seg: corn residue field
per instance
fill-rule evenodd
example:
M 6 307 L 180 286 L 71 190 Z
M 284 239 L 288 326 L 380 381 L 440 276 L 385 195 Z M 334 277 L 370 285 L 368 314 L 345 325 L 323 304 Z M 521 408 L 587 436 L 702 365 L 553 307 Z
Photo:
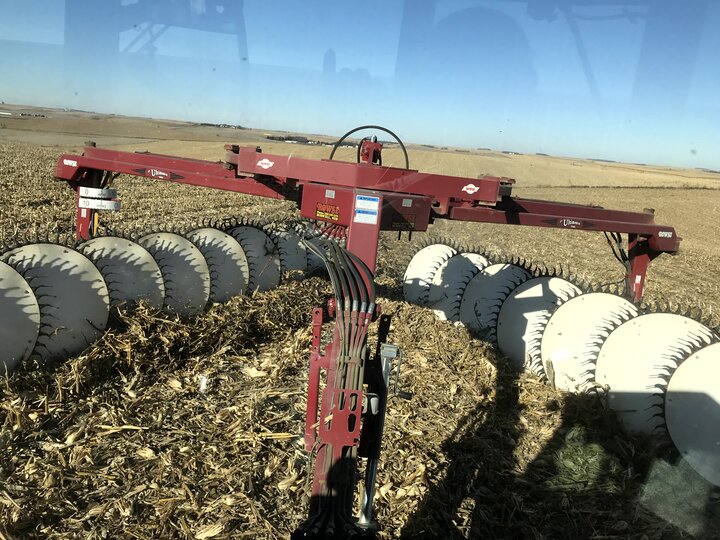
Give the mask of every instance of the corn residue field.
M 321 275 L 288 280 L 272 291 L 217 304 L 196 318 L 182 319 L 144 307 L 115 313 L 105 335 L 79 356 L 53 365 L 27 361 L 0 383 L 0 539 L 49 538 L 180 538 L 185 539 L 286 538 L 307 515 L 312 467 L 302 441 L 311 333 L 311 309 L 328 299 L 332 289 Z M 427 236 L 382 235 L 377 280 L 383 312 L 394 317 L 390 340 L 405 350 L 401 386 L 414 394 L 410 401 L 394 398 L 389 403 L 375 505 L 382 538 L 645 539 L 720 538 L 720 490 L 702 482 L 665 440 L 630 436 L 596 396 L 557 393 L 532 373 L 517 373 L 497 350 L 460 327 L 436 319 L 432 312 L 402 300 L 402 277 L 409 260 Z M 719 306 L 720 184 L 673 187 L 665 178 L 662 185 L 592 186 L 533 185 L 516 191 L 523 196 L 636 210 L 656 208 L 656 221 L 673 225 L 684 238 L 680 255 L 661 257 L 650 266 L 647 301 L 660 306 L 700 309 L 716 325 Z M 0 245 L 72 232 L 75 199 L 68 187 L 51 178 L 60 149 L 0 141 Z M 128 231 L 191 228 L 206 218 L 245 217 L 269 223 L 298 219 L 293 204 L 124 177 L 116 182 L 124 210 L 107 218 L 108 228 Z M 600 284 L 623 278 L 603 236 L 575 231 L 535 230 L 517 227 L 437 222 L 429 235 L 569 269 L 580 279 Z M 438 152 L 436 168 L 466 157 Z M 183 143 L 175 143 L 175 153 L 183 155 Z

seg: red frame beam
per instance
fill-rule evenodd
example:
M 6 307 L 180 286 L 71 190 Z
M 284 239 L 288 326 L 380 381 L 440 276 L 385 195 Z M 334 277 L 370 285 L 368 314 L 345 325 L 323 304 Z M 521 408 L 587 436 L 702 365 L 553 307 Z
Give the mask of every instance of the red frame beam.
M 57 178 L 84 185 L 84 176 L 89 171 L 98 170 L 144 177 L 154 180 L 173 182 L 278 199 L 287 198 L 278 191 L 282 186 L 272 187 L 251 177 L 238 177 L 233 169 L 228 169 L 227 164 L 198 160 L 188 160 L 155 154 L 122 152 L 86 147 L 83 156 L 63 154 L 58 161 L 55 172 Z
M 373 269 L 377 250 L 377 232 L 381 230 L 425 231 L 435 218 L 466 221 L 620 233 L 628 234 L 632 272 L 629 276 L 636 300 L 642 294 L 647 264 L 662 252 L 678 252 L 680 239 L 672 227 L 655 224 L 653 214 L 611 210 L 598 207 L 510 197 L 510 190 L 514 180 L 502 177 L 483 176 L 476 179 L 428 173 L 373 164 L 311 159 L 263 153 L 259 148 L 226 145 L 226 161 L 216 162 L 149 153 L 133 153 L 86 147 L 82 156 L 64 154 L 59 158 L 55 172 L 56 178 L 67 181 L 76 190 L 79 186 L 102 187 L 107 178 L 106 171 L 272 198 L 293 200 L 297 203 L 303 216 L 350 228 L 349 247 Z M 357 225 L 355 202 L 359 193 L 380 198 L 379 222 L 373 233 L 361 236 L 352 234 L 353 225 Z M 78 208 L 78 236 L 89 237 L 92 212 L 82 217 Z
M 330 160 L 313 160 L 290 156 L 281 156 L 259 152 L 255 149 L 244 147 L 235 152 L 231 149 L 226 155 L 226 160 L 237 167 L 238 174 L 257 175 L 271 175 L 281 180 L 293 179 L 301 183 L 311 182 L 337 186 L 429 196 L 439 201 L 460 200 L 478 204 L 495 204 L 499 201 L 501 184 L 511 183 L 511 179 L 489 176 L 484 176 L 478 179 L 426 173 L 415 170 L 380 166 L 367 163 L 354 163 Z
M 644 214 L 610 210 L 596 207 L 585 207 L 540 201 L 525 201 L 521 199 L 511 199 L 512 203 L 508 205 L 500 204 L 496 207 L 470 207 L 462 206 L 451 208 L 448 218 L 453 220 L 530 226 L 634 234 L 647 238 L 651 249 L 661 252 L 675 252 L 679 250 L 680 239 L 673 228 L 654 224 L 652 214 Z

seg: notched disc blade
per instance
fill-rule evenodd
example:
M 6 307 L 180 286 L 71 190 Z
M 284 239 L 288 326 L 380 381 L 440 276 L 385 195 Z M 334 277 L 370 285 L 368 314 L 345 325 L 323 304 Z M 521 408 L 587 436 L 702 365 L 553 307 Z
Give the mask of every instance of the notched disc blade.
M 189 240 L 175 233 L 151 233 L 139 239 L 138 243 L 149 251 L 157 263 L 162 273 L 165 290 L 164 308 L 169 311 L 184 316 L 192 316 L 201 313 L 208 303 L 210 291 L 210 277 L 207 263 L 201 251 Z
M 543 276 L 526 281 L 513 290 L 503 303 L 498 316 L 497 331 L 498 347 L 510 359 L 517 369 L 522 369 L 529 364 L 530 357 L 529 352 L 535 348 L 539 349 L 542 329 L 545 322 L 549 317 L 552 309 L 581 292 L 576 286 L 562 278 Z
M 686 359 L 671 376 L 665 397 L 665 416 L 668 432 L 676 447 L 685 457 L 690 466 L 713 485 L 720 486 L 720 343 L 715 343 L 696 352 Z
M 308 273 L 314 273 L 325 269 L 325 265 L 321 258 L 311 251 L 307 249 L 307 269 Z
M 280 230 L 270 232 L 278 249 L 282 271 L 297 271 L 306 272 L 308 269 L 308 252 L 299 235 L 292 231 L 287 231 Z
M 210 272 L 210 302 L 225 302 L 233 297 L 242 295 L 247 288 L 249 276 L 249 268 L 245 253 L 239 243 L 229 234 L 214 228 L 201 228 L 190 232 L 186 235 L 204 255 Z
M 26 245 L 6 252 L 1 258 L 21 273 L 34 292 L 40 307 L 40 330 L 33 354 L 37 354 L 42 360 L 63 359 L 76 355 L 101 336 L 106 327 L 109 313 L 109 293 L 101 273 L 89 259 L 77 251 L 57 244 L 41 243 Z
M 423 248 L 414 255 L 407 268 L 404 275 L 403 291 L 404 297 L 407 302 L 419 305 L 425 305 L 427 301 L 430 287 L 434 277 L 439 267 L 452 256 L 457 254 L 457 250 L 444 244 L 433 244 Z
M 601 345 L 613 329 L 638 314 L 637 308 L 629 301 L 616 295 L 600 292 L 579 295 L 569 300 L 560 306 L 552 315 L 542 335 L 541 348 L 541 359 L 546 374 L 552 386 L 557 389 L 572 392 L 583 392 L 592 389 L 594 379 L 595 365 Z
M 40 326 L 40 309 L 32 289 L 21 275 L 9 265 L 0 262 L 0 375 L 13 370 L 15 366 L 30 355 L 36 343 Z
M 663 423 L 660 413 L 663 399 L 662 390 L 666 384 L 666 376 L 684 356 L 690 353 L 694 344 L 710 343 L 712 332 L 702 324 L 685 316 L 669 313 L 652 313 L 636 317 L 622 324 L 612 332 L 602 346 L 597 360 L 595 377 L 596 383 L 607 390 L 607 405 L 617 412 L 629 431 L 651 433 Z
M 86 256 L 93 261 L 102 274 L 108 288 L 111 307 L 120 305 L 131 306 L 141 300 L 153 307 L 159 309 L 163 306 L 165 294 L 164 284 L 160 268 L 152 256 L 145 248 L 134 242 L 123 238 L 109 236 L 95 238 L 81 244 L 78 249 Z
M 482 269 L 488 266 L 489 262 L 487 258 L 479 254 L 473 253 L 458 253 L 441 264 L 433 277 L 428 294 L 427 304 L 432 307 L 434 312 L 439 319 L 454 322 L 459 320 L 460 306 L 464 291 L 471 279 Z
M 497 341 L 496 333 L 497 319 L 502 303 L 517 286 L 531 277 L 531 273 L 519 266 L 510 264 L 495 264 L 486 267 L 471 279 L 464 291 L 460 307 L 460 321 L 470 330 L 481 337 L 493 343 Z
M 270 237 L 263 230 L 250 226 L 237 226 L 228 231 L 241 245 L 246 256 L 249 267 L 249 275 L 247 295 L 257 291 L 262 292 L 275 288 L 279 285 L 281 278 L 281 267 L 279 253 L 277 247 Z

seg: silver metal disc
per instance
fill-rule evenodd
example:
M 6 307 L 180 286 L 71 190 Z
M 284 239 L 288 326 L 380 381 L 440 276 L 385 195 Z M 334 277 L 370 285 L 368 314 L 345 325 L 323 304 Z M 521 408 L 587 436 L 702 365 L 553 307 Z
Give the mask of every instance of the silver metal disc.
M 307 272 L 308 268 L 308 251 L 299 235 L 293 231 L 287 230 L 273 230 L 270 233 L 278 249 L 282 272 L 293 271 Z
M 102 274 L 108 288 L 111 307 L 122 305 L 131 306 L 140 300 L 155 308 L 160 309 L 164 303 L 165 291 L 163 279 L 160 269 L 153 257 L 145 248 L 134 242 L 123 238 L 107 236 L 95 238 L 81 244 L 77 249 L 93 261 Z
M 233 297 L 243 295 L 247 288 L 249 276 L 249 268 L 245 253 L 239 243 L 229 234 L 214 228 L 201 228 L 190 232 L 186 235 L 200 250 L 204 256 L 208 265 L 210 276 L 210 302 L 225 302 Z
M 494 264 L 483 269 L 471 279 L 464 291 L 460 306 L 459 319 L 466 327 L 483 338 L 493 343 L 497 341 L 496 333 L 497 319 L 503 301 L 517 286 L 531 277 L 531 273 L 519 266 L 510 264 Z
M 665 418 L 669 434 L 675 445 L 693 469 L 714 485 L 720 486 L 720 343 L 715 343 L 695 352 L 680 365 L 670 378 L 665 397 Z
M 0 376 L 11 371 L 22 361 L 30 355 L 36 343 L 40 326 L 40 308 L 31 288 L 21 274 L 7 264 L 0 262 Z
M 263 230 L 250 226 L 238 226 L 228 231 L 241 245 L 245 253 L 249 267 L 249 278 L 246 293 L 250 294 L 257 291 L 262 292 L 275 288 L 279 285 L 281 278 L 281 267 L 279 253 L 277 247 L 270 237 Z
M 593 388 L 595 367 L 600 347 L 613 329 L 638 314 L 637 308 L 629 301 L 617 295 L 600 292 L 579 295 L 569 300 L 556 309 L 550 318 L 542 336 L 540 354 L 544 370 L 552 386 L 557 389 L 570 392 L 584 392 Z
M 411 260 L 405 272 L 404 277 L 403 289 L 404 297 L 407 302 L 419 305 L 426 305 L 430 288 L 434 277 L 439 267 L 446 261 L 458 253 L 457 250 L 444 244 L 431 244 L 418 251 Z
M 672 313 L 652 313 L 633 318 L 616 328 L 602 345 L 596 364 L 595 382 L 607 390 L 607 405 L 618 414 L 629 431 L 651 433 L 663 423 L 659 416 L 663 399 L 662 390 L 666 384 L 667 374 L 677 366 L 679 360 L 689 353 L 693 344 L 710 343 L 712 333 L 708 328 L 693 319 Z
M 459 320 L 462 297 L 465 289 L 472 278 L 482 269 L 488 266 L 489 262 L 487 258 L 479 254 L 473 253 L 458 253 L 441 264 L 434 276 L 429 290 L 427 303 L 439 319 L 454 322 Z
M 175 233 L 151 233 L 139 239 L 138 243 L 144 247 L 150 252 L 160 268 L 163 278 L 165 290 L 164 310 L 184 316 L 192 316 L 201 313 L 209 302 L 210 286 L 210 277 L 207 263 L 201 251 L 189 240 Z
M 514 289 L 503 303 L 498 316 L 497 331 L 498 346 L 505 356 L 509 358 L 517 369 L 522 369 L 530 366 L 530 357 L 529 352 L 534 348 L 539 348 L 542 329 L 550 314 L 552 309 L 581 292 L 576 286 L 561 278 L 544 276 L 529 279 Z
M 3 254 L 2 260 L 17 270 L 32 288 L 40 307 L 40 329 L 32 355 L 38 355 L 42 361 L 54 359 L 66 359 L 77 354 L 101 336 L 106 327 L 109 314 L 109 293 L 101 273 L 89 259 L 73 249 L 56 244 L 38 243 L 15 248 Z

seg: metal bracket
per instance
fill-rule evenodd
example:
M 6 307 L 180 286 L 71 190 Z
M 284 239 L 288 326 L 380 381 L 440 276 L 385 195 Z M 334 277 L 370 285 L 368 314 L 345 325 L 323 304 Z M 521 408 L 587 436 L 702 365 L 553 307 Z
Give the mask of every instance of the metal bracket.
M 383 374 L 389 390 L 390 371 L 394 372 L 394 380 L 392 394 L 409 401 L 414 395 L 410 392 L 399 390 L 399 381 L 401 368 L 403 360 L 403 355 L 402 351 L 398 346 L 393 344 L 383 343 L 380 348 L 380 355 L 383 366 Z M 392 361 L 397 358 L 397 362 Z

